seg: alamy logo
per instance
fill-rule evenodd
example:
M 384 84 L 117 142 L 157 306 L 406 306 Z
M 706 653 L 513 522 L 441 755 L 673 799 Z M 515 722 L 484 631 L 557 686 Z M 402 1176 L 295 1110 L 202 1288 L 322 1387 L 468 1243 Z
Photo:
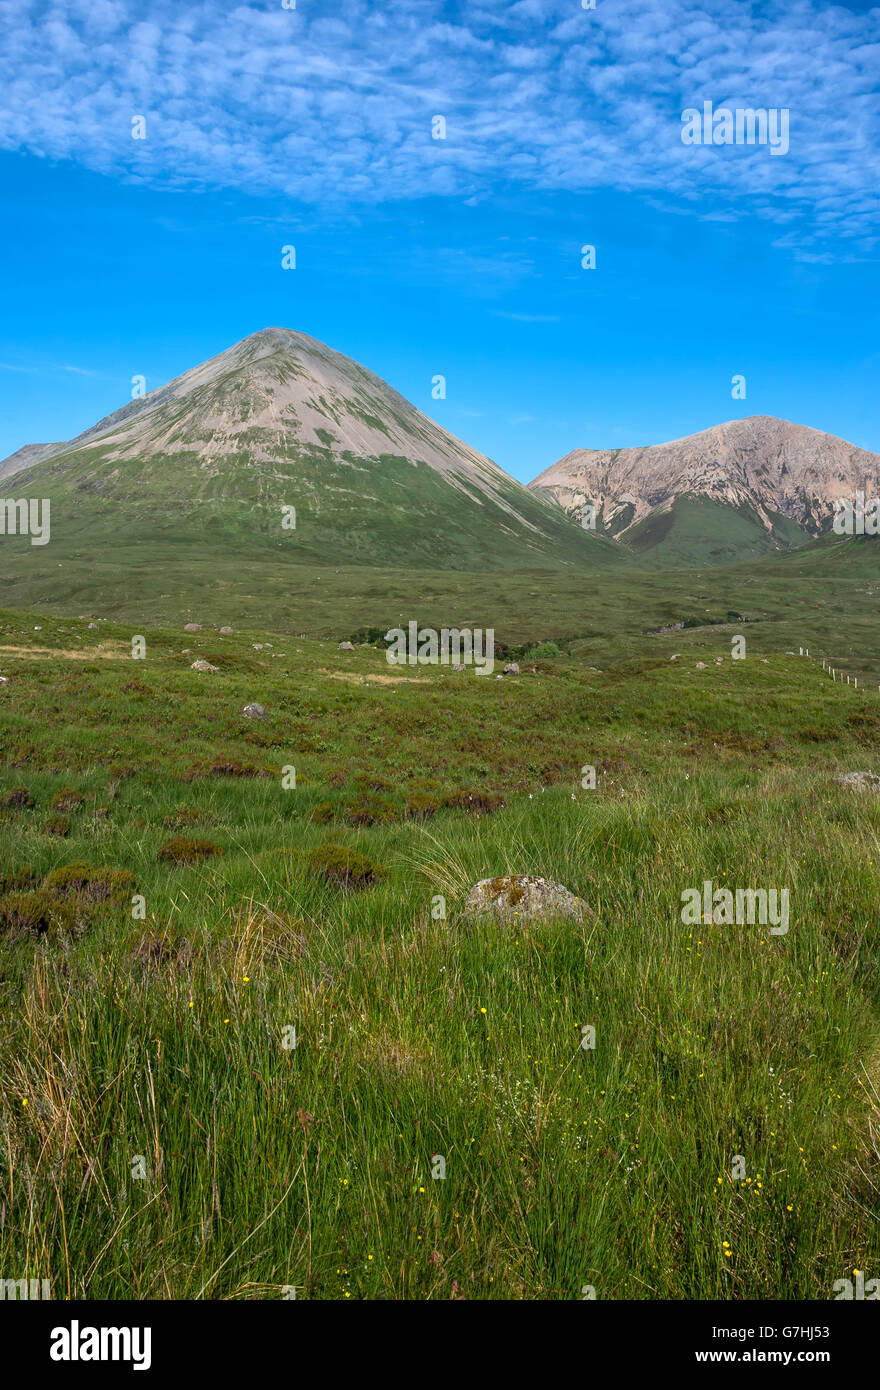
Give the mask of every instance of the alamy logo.
M 688 888 L 681 893 L 682 904 L 681 920 L 684 925 L 704 924 L 771 925 L 771 935 L 785 935 L 789 928 L 789 889 L 743 889 L 713 888 L 712 881 L 704 881 L 702 888 Z
M 46 1301 L 52 1299 L 50 1279 L 38 1279 L 32 1278 L 19 1280 L 9 1279 L 0 1279 L 0 1300 Z
M 385 640 L 390 644 L 385 655 L 389 664 L 412 665 L 474 665 L 476 675 L 490 675 L 494 668 L 494 630 L 466 629 L 419 629 L 417 621 L 410 621 L 407 629 L 393 628 L 386 632 Z
M 854 1281 L 847 1278 L 837 1279 L 833 1285 L 833 1290 L 836 1296 L 836 1301 L 880 1301 L 880 1279 L 874 1278 L 866 1282 L 864 1270 L 853 1270 Z
M 55 1362 L 98 1361 L 132 1361 L 134 1371 L 150 1369 L 151 1364 L 151 1328 L 101 1327 L 86 1326 L 81 1328 L 78 1320 L 72 1320 L 69 1328 L 61 1326 L 53 1328 L 51 1333 L 50 1358 Z
M 50 499 L 0 499 L 0 535 L 31 535 L 31 545 L 46 545 L 50 539 Z
M 683 144 L 724 145 L 768 145 L 772 156 L 787 154 L 789 147 L 789 108 L 734 108 L 720 107 L 714 110 L 711 101 L 704 101 L 702 112 L 697 108 L 688 108 L 682 112 L 681 119 L 684 124 L 681 133 Z
M 866 502 L 865 493 L 861 491 L 856 491 L 854 500 L 842 497 L 834 499 L 835 514 L 832 525 L 834 533 L 841 535 L 862 535 L 877 536 L 880 532 L 880 497 L 873 497 Z

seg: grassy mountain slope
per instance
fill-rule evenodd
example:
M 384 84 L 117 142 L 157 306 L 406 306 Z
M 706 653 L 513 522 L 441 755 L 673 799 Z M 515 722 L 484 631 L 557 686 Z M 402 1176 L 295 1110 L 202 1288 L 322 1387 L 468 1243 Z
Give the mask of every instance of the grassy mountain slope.
M 703 497 L 684 495 L 675 498 L 626 530 L 623 544 L 650 567 L 700 568 L 706 565 L 730 565 L 753 556 L 769 554 L 783 547 L 809 545 L 810 537 L 787 517 L 774 517 L 771 531 L 753 509 L 743 504 L 736 507 Z
M 110 558 L 144 544 L 155 548 L 157 570 L 169 549 L 187 546 L 195 558 L 200 546 L 231 547 L 238 565 L 260 560 L 462 569 L 551 568 L 616 565 L 615 550 L 571 523 L 560 509 L 533 495 L 491 462 L 420 413 L 374 374 L 307 336 L 273 328 L 260 332 L 159 390 L 129 404 L 70 443 L 14 475 L 16 495 L 50 498 L 52 505 L 52 543 L 42 555 L 29 553 L 28 544 L 4 537 L 0 550 L 30 575 L 55 563 L 78 568 L 85 553 Z M 285 508 L 295 508 L 296 530 L 285 528 Z

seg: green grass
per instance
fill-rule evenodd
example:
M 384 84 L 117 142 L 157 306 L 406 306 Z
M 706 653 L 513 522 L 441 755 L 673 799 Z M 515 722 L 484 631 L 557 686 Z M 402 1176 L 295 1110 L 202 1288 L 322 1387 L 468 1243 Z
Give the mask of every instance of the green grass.
M 551 570 L 625 567 L 626 560 L 615 545 L 571 522 L 562 511 L 501 473 L 452 481 L 420 459 L 416 442 L 412 459 L 389 453 L 375 458 L 335 452 L 334 448 L 291 444 L 280 458 L 275 436 L 255 428 L 239 436 L 239 451 L 208 467 L 202 456 L 202 435 L 197 427 L 190 446 L 169 455 L 137 454 L 120 462 L 115 449 L 100 442 L 49 458 L 13 476 L 15 495 L 48 499 L 51 503 L 51 555 L 20 537 L 2 537 L 3 560 L 30 578 L 48 570 L 76 568 L 77 556 L 109 556 L 124 564 L 125 554 L 147 544 L 189 563 L 220 549 L 237 552 L 246 564 L 324 564 L 330 555 L 350 565 L 469 570 L 475 562 L 488 571 L 539 565 Z M 282 529 L 283 507 L 296 508 L 296 530 Z M 363 420 L 375 427 L 379 422 L 365 414 Z
M 803 647 L 877 686 L 880 682 L 880 627 L 876 619 L 880 582 L 880 544 L 868 538 L 820 541 L 799 551 L 701 571 L 623 569 L 564 571 L 527 569 L 496 573 L 299 564 L 291 551 L 266 540 L 263 548 L 166 540 L 126 533 L 126 546 L 65 545 L 60 538 L 44 550 L 8 537 L 0 554 L 0 582 L 7 605 L 58 615 L 98 615 L 129 625 L 127 638 L 147 627 L 168 626 L 179 632 L 186 620 L 251 629 L 264 627 L 269 613 L 276 631 L 338 641 L 372 629 L 381 632 L 415 617 L 424 625 L 493 628 L 497 643 L 510 648 L 550 640 L 597 667 L 645 656 L 662 658 L 710 643 L 713 655 L 729 653 L 732 635 L 745 632 L 751 652 L 765 654 Z M 723 626 L 738 613 L 749 625 Z M 684 632 L 662 632 L 681 622 L 689 624 Z
M 55 1297 L 271 1298 L 294 1286 L 297 1298 L 579 1298 L 586 1284 L 601 1298 L 832 1298 L 835 1278 L 880 1267 L 878 1164 L 880 801 L 835 786 L 835 772 L 877 766 L 880 694 L 830 683 L 816 663 L 778 653 L 713 664 L 728 636 L 713 628 L 673 634 L 681 660 L 620 656 L 597 672 L 569 653 L 501 681 L 424 667 L 394 685 L 382 653 L 246 630 L 230 637 L 145 627 L 147 660 L 127 656 L 131 627 L 9 612 L 0 615 L 1 862 L 0 917 L 15 894 L 45 893 L 53 902 L 44 934 L 0 928 L 0 1263 L 5 1276 L 51 1278 Z M 465 893 L 480 876 L 532 872 L 562 881 L 591 908 L 587 922 L 522 923 L 513 930 L 463 916 Z M 681 892 L 703 883 L 790 888 L 792 924 L 784 937 L 757 926 L 683 925 Z M 162 847 L 179 838 L 211 844 L 210 856 L 182 864 Z M 135 875 L 136 902 L 119 899 L 120 869 Z M 598 789 L 582 790 L 581 767 L 598 767 Z M 199 654 L 221 667 L 215 675 L 188 669 Z M 266 706 L 265 721 L 240 715 L 253 699 Z M 743 1155 L 748 1182 L 733 1179 L 734 1155 Z M 51 833 L 63 803 L 69 834 Z M 581 1047 L 584 1027 L 596 1028 L 595 1049 Z M 454 808 L 480 796 L 483 814 Z
M 653 569 L 671 567 L 692 569 L 701 567 L 741 563 L 748 558 L 771 554 L 779 545 L 801 547 L 809 542 L 809 535 L 789 519 L 781 516 L 774 518 L 774 532 L 767 532 L 756 512 L 747 506 L 735 507 L 700 496 L 681 495 L 675 498 L 667 510 L 653 512 L 626 533 L 623 544 Z

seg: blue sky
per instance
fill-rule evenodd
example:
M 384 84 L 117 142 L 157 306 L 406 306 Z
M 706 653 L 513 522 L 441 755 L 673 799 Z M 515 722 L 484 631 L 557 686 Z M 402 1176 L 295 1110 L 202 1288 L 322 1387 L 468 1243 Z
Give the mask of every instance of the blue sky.
M 573 0 L 446 4 L 425 0 L 298 0 L 293 12 L 276 3 L 136 3 L 132 0 L 0 0 L 0 164 L 5 214 L 0 225 L 0 459 L 24 443 L 68 438 L 127 401 L 135 374 L 153 388 L 264 326 L 299 328 L 363 362 L 440 422 L 526 482 L 569 449 L 660 442 L 739 415 L 776 414 L 831 431 L 880 453 L 880 295 L 880 9 L 862 5 L 597 0 L 592 12 Z M 790 109 L 790 151 L 777 158 L 765 147 L 683 145 L 681 111 L 703 103 Z M 596 245 L 596 270 L 581 268 L 581 245 Z M 434 375 L 447 377 L 446 401 L 430 398 Z M 282 270 L 282 246 L 296 245 L 296 270 Z M 731 399 L 733 375 L 746 376 L 746 400 Z M 431 139 L 432 117 L 446 117 L 446 140 Z M 146 140 L 132 140 L 132 116 L 145 116 Z

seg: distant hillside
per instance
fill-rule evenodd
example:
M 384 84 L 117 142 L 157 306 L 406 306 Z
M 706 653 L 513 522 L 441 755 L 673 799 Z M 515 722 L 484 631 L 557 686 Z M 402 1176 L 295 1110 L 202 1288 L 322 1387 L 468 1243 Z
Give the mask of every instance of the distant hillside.
M 535 493 L 558 502 L 569 517 L 580 523 L 589 504 L 594 508 L 597 534 L 615 538 L 656 565 L 724 564 L 772 550 L 801 546 L 830 528 L 835 497 L 853 497 L 857 489 L 874 496 L 880 487 L 880 457 L 823 432 L 768 416 L 732 421 L 670 443 L 614 450 L 575 450 L 539 475 L 529 486 Z

